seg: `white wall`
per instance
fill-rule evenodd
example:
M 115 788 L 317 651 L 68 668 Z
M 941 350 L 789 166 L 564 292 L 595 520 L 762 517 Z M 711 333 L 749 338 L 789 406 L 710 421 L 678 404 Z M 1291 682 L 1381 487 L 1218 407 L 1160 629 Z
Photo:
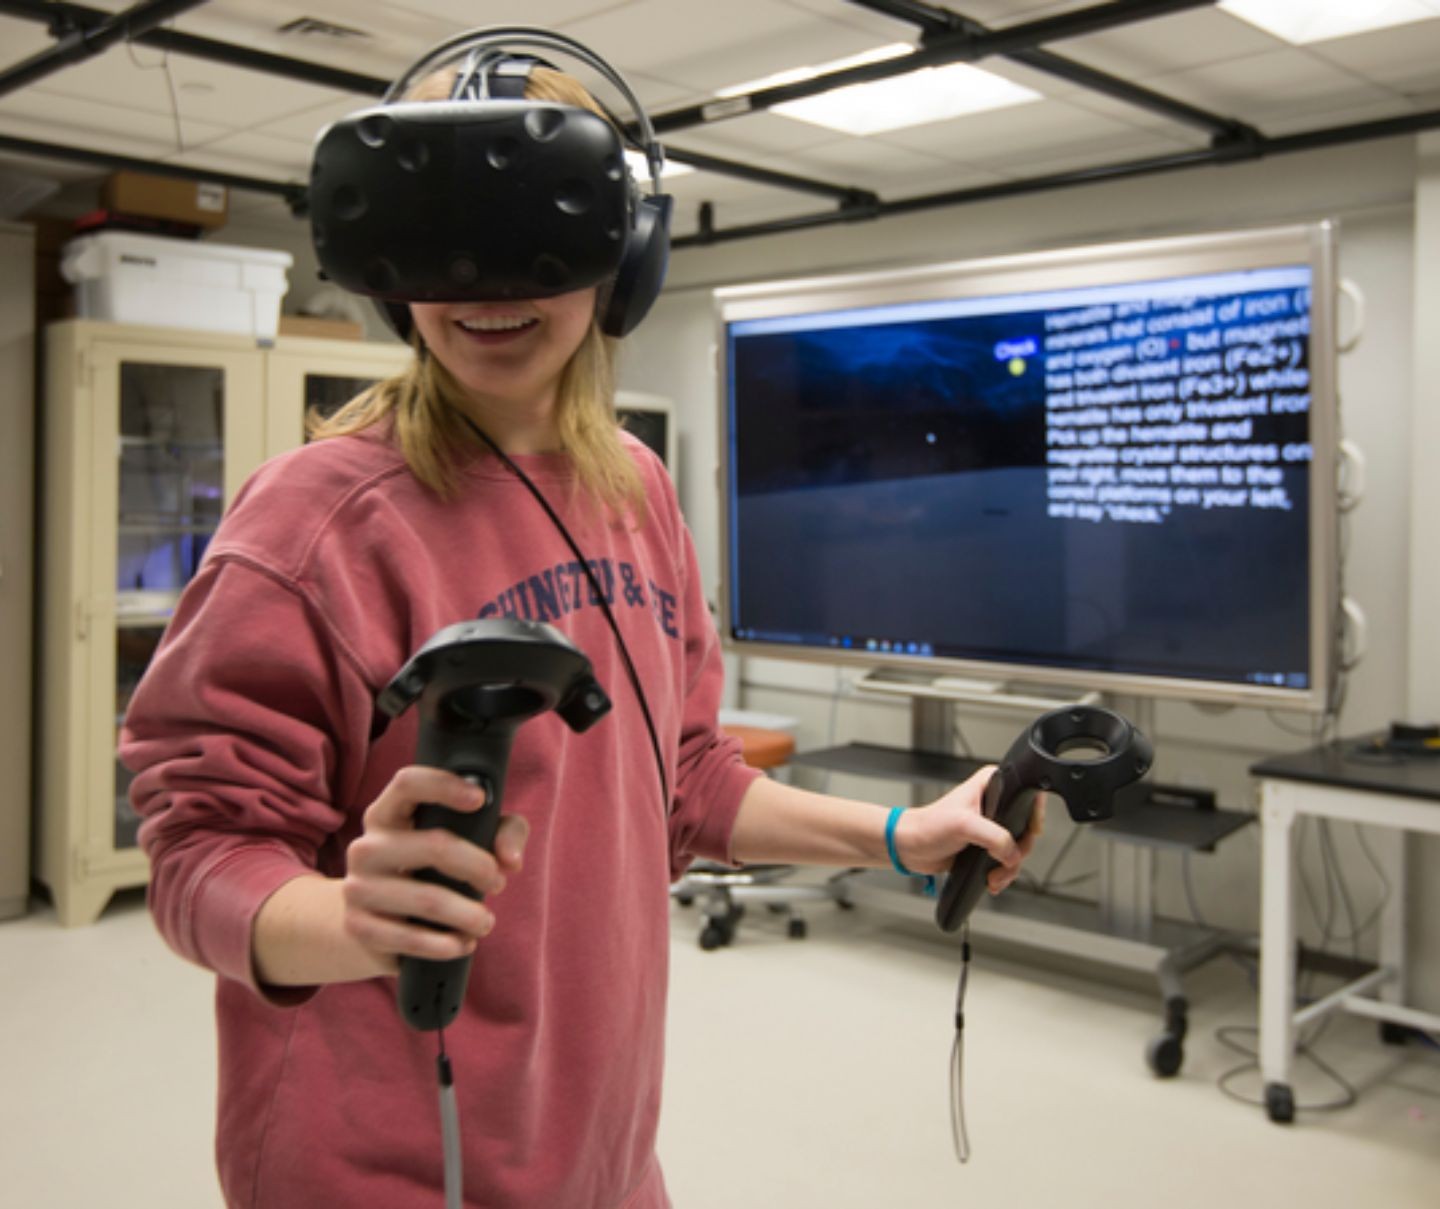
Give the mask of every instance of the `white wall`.
M 621 371 L 624 386 L 667 395 L 677 402 L 681 433 L 682 501 L 695 536 L 708 591 L 719 596 L 718 427 L 712 288 L 724 284 L 1001 254 L 1074 244 L 1335 217 L 1340 220 L 1340 269 L 1367 297 L 1366 337 L 1340 368 L 1343 430 L 1366 454 L 1369 486 L 1365 500 L 1352 515 L 1346 585 L 1369 619 L 1369 651 L 1350 681 L 1341 730 L 1351 734 L 1409 716 L 1439 717 L 1440 575 L 1425 558 L 1436 546 L 1416 519 L 1440 513 L 1440 488 L 1430 486 L 1428 449 L 1440 448 L 1435 400 L 1421 417 L 1414 380 L 1437 381 L 1440 342 L 1419 339 L 1421 318 L 1435 332 L 1440 299 L 1417 303 L 1417 292 L 1440 293 L 1440 283 L 1426 278 L 1423 264 L 1440 264 L 1440 142 L 1432 135 L 1421 171 L 1414 139 L 1397 139 L 1243 165 L 1204 169 L 678 252 L 673 257 L 667 290 L 649 319 L 628 342 Z M 1162 779 L 1214 786 L 1227 806 L 1252 809 L 1255 789 L 1247 769 L 1258 757 L 1308 745 L 1305 720 L 1256 710 L 1204 711 L 1183 703 L 1160 703 L 1155 724 Z M 802 747 L 849 740 L 907 743 L 910 723 L 904 708 L 850 695 L 846 678 L 818 665 L 751 659 L 743 663 L 742 705 L 798 716 Z M 1258 829 L 1252 827 L 1194 865 L 1194 886 L 1205 918 L 1250 932 L 1258 926 Z M 1420 884 L 1440 882 L 1440 845 L 1416 845 L 1412 861 L 1412 931 L 1419 1002 L 1440 1009 L 1440 969 L 1440 911 L 1421 909 Z M 1382 892 L 1351 828 L 1334 829 L 1358 915 L 1366 916 Z M 984 754 L 1002 751 L 1013 737 L 1017 716 L 967 709 L 961 719 L 965 738 Z M 1158 902 L 1166 914 L 1188 916 L 1178 857 L 1164 857 Z M 831 789 L 883 801 L 902 800 L 903 786 L 835 777 Z M 1065 868 L 1078 873 L 1095 866 L 1095 841 L 1087 837 Z M 1070 829 L 1059 820 L 1035 858 L 1042 869 Z M 1312 832 L 1305 863 L 1320 886 Z M 1411 676 L 1417 667 L 1422 647 L 1431 673 Z M 1347 304 L 1341 311 L 1343 336 L 1354 317 Z

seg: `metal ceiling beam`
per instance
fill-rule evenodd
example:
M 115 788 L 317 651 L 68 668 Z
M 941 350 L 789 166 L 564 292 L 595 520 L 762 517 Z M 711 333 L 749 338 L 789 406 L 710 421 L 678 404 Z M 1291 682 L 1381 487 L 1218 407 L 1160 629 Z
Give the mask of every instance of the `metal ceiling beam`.
M 1194 127 L 1222 140 L 1241 140 L 1254 137 L 1258 132 L 1236 119 L 1215 114 L 1049 51 L 1038 48 L 1011 52 L 1002 57 L 1177 122 Z M 910 22 L 920 27 L 922 46 L 953 33 L 963 32 L 977 39 L 995 32 L 981 23 L 951 10 L 915 0 L 848 0 L 852 5 Z
M 315 63 L 183 33 L 172 29 L 153 29 L 132 40 L 148 47 L 243 68 L 326 87 L 380 97 L 388 87 L 388 81 Z M 103 11 L 77 4 L 39 0 L 0 0 L 0 14 L 49 25 L 56 37 L 68 30 L 86 31 L 94 28 L 110 16 Z
M 825 227 L 859 219 L 894 217 L 931 209 L 960 206 L 1085 185 L 1115 181 L 1199 167 L 1234 164 L 1276 156 L 1440 129 L 1440 109 L 1426 112 L 1275 137 L 1260 136 L 1259 141 L 1220 146 L 967 189 L 929 194 L 880 204 L 865 214 L 854 215 L 829 211 L 725 229 L 702 224 L 701 232 L 672 239 L 672 248 L 681 249 Z
M 1178 12 L 1212 5 L 1215 0 L 1113 0 L 1107 3 L 980 34 L 961 29 L 938 34 L 910 54 L 826 73 L 810 79 L 759 89 L 753 92 L 694 105 L 651 116 L 652 125 L 658 134 L 762 112 L 784 102 L 802 99 L 843 87 L 885 79 L 930 67 L 1031 51 L 1045 43 L 1071 38 Z
M 772 170 L 715 158 L 702 153 L 678 149 L 665 145 L 666 160 L 684 164 L 700 169 L 800 192 L 808 192 L 832 197 L 844 204 L 868 205 L 878 201 L 878 195 L 852 186 L 834 184 Z
M 391 81 L 171 30 L 153 29 L 132 39 L 147 47 L 211 61 L 310 84 L 380 98 L 388 89 Z M 874 195 L 851 186 L 783 173 L 667 146 L 666 158 L 707 171 L 785 189 L 833 197 L 845 204 L 873 199 Z M 110 14 L 82 5 L 64 2 L 46 3 L 41 0 L 0 0 L 0 14 L 47 24 L 57 37 L 91 31 L 111 18 Z M 119 157 L 102 158 L 100 153 L 52 144 L 34 144 L 51 148 L 46 157 L 120 166 Z M 264 181 L 237 187 L 272 193 L 281 187 L 278 182 Z M 170 165 L 151 165 L 150 169 L 176 174 Z M 196 178 L 218 180 L 217 174 Z
M 388 81 L 315 63 L 183 33 L 172 29 L 152 29 L 131 40 L 145 46 L 341 90 L 379 96 L 388 88 Z M 110 16 L 104 11 L 59 0 L 0 0 L 0 15 L 49 25 L 54 36 L 60 37 L 68 31 L 91 31 Z
M 56 44 L 0 72 L 0 96 L 6 95 L 72 65 L 100 54 L 117 42 L 135 40 L 170 18 L 202 5 L 207 0 L 144 0 L 121 13 L 106 15 L 104 19 L 87 28 L 69 30 L 58 35 Z

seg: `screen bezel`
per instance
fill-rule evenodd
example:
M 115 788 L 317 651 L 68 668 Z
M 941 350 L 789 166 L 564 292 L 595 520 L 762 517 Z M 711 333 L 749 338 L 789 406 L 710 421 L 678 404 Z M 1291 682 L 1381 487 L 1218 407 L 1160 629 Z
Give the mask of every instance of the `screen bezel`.
M 720 628 L 724 647 L 734 654 L 953 677 L 1320 713 L 1328 708 L 1335 669 L 1338 596 L 1336 313 L 1336 225 L 1325 221 L 1290 226 L 1103 244 L 886 271 L 798 279 L 724 288 L 715 291 L 718 363 L 721 554 Z M 1309 531 L 1310 563 L 1309 608 L 1310 684 L 1303 688 L 940 656 L 922 656 L 735 638 L 734 631 L 733 415 L 728 324 L 741 320 L 801 315 L 902 303 L 990 297 L 1143 282 L 1290 265 L 1308 265 L 1312 275 Z

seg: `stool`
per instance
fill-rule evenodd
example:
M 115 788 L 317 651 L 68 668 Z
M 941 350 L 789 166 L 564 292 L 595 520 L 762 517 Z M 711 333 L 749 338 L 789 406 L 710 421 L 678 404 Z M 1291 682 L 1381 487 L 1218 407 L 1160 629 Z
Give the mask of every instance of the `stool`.
M 717 862 L 697 861 L 672 887 L 671 894 L 684 907 L 701 898 L 703 919 L 698 943 L 706 952 L 732 943 L 747 901 L 762 902 L 773 912 L 788 916 L 787 933 L 793 939 L 803 939 L 807 933 L 806 921 L 794 913 L 794 902 L 822 899 L 850 907 L 843 873 L 824 886 L 801 886 L 785 884 L 795 871 L 795 866 L 776 864 L 747 866 L 737 869 Z M 783 731 L 742 724 L 722 725 L 722 732 L 740 741 L 745 763 L 770 775 L 787 763 L 796 748 L 793 736 Z

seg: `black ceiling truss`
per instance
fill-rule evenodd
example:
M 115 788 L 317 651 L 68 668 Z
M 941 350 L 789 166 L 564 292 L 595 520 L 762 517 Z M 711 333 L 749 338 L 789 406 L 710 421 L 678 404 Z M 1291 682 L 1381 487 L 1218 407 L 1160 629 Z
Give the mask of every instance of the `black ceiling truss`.
M 389 89 L 389 80 L 157 27 L 148 27 L 119 32 L 106 46 L 120 37 L 156 49 L 379 99 Z M 863 190 L 667 147 L 666 158 L 701 169 L 776 187 L 833 197 L 845 205 L 877 199 Z M 46 24 L 60 42 L 81 41 L 88 45 L 94 40 L 94 31 L 120 20 L 117 16 L 79 4 L 38 0 L 0 0 L 0 14 Z M 296 183 L 188 170 L 176 166 L 148 164 L 147 169 L 191 179 L 229 183 L 233 187 L 286 198 L 297 212 L 303 211 L 304 185 Z M 9 149 L 40 157 L 90 163 L 117 168 L 133 167 L 139 160 L 88 149 L 9 138 Z M 0 72 L 0 95 L 6 74 Z M 202 0 L 189 0 L 186 8 Z
M 1259 134 L 1253 128 L 1232 118 L 1219 116 L 1043 49 L 1031 48 L 1005 53 L 1003 57 L 1135 106 L 1207 132 L 1219 141 L 1243 141 Z M 912 22 L 920 27 L 921 46 L 926 46 L 958 32 L 977 40 L 994 32 L 978 22 L 947 9 L 914 0 L 846 0 L 853 5 Z
M 1440 110 L 1271 138 L 1235 117 L 1214 114 L 1051 52 L 1044 45 L 1214 4 L 1215 0 L 1117 0 L 996 30 L 953 11 L 918 0 L 844 0 L 917 27 L 919 46 L 910 54 L 650 116 L 657 135 L 739 118 L 784 102 L 945 64 L 1003 57 L 1208 134 L 1209 146 L 1184 152 L 891 201 L 859 187 L 823 181 L 666 146 L 666 158 L 710 172 L 832 199 L 836 206 L 813 214 L 728 228 L 716 226 L 714 205 L 702 202 L 698 232 L 672 240 L 675 248 L 714 244 L 1116 180 L 1403 135 L 1440 127 Z M 390 81 L 158 27 L 161 23 L 205 0 L 144 0 L 118 15 L 62 0 L 0 0 L 0 15 L 45 23 L 57 45 L 0 72 L 0 96 L 124 41 L 378 99 Z M 305 185 L 152 162 L 93 149 L 46 143 L 0 135 L 0 151 L 166 174 L 282 197 L 298 215 L 305 210 Z
M 132 40 L 173 17 L 203 4 L 207 0 L 143 0 L 133 7 L 117 14 L 102 14 L 103 19 L 83 28 L 51 29 L 56 41 L 54 45 L 0 72 L 0 95 L 8 94 L 73 64 L 100 54 L 117 42 Z

